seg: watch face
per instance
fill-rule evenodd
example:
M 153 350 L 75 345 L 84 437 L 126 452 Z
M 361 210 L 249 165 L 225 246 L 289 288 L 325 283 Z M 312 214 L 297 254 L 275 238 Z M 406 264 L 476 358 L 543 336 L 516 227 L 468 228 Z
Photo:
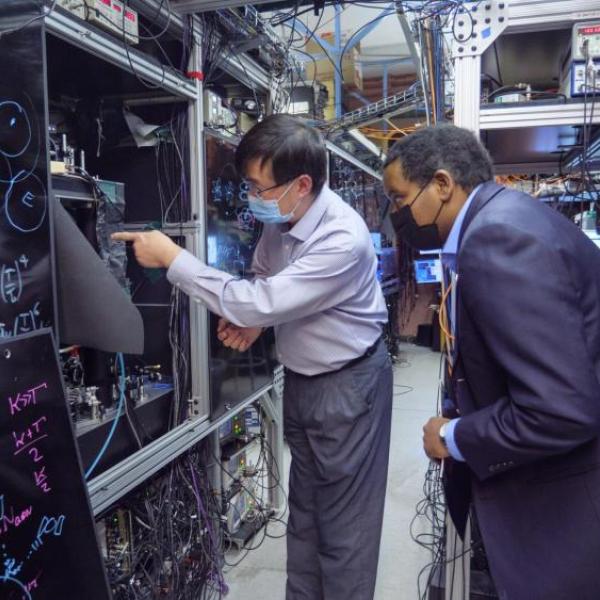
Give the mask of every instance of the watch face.
M 447 423 L 445 423 L 440 427 L 439 434 L 439 435 L 443 442 L 445 443 L 445 436 L 447 427 Z

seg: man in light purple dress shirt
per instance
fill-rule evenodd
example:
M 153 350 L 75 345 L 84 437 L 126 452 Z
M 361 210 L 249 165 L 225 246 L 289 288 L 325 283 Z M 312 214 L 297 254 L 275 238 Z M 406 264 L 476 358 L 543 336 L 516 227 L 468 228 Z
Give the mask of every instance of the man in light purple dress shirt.
M 237 168 L 249 184 L 249 207 L 265 225 L 253 259 L 254 280 L 242 280 L 206 265 L 159 232 L 116 234 L 115 238 L 133 242 L 137 259 L 143 266 L 168 268 L 167 279 L 221 317 L 218 337 L 227 346 L 244 351 L 259 337 L 263 327 L 274 326 L 279 360 L 285 366 L 284 427 L 292 458 L 289 495 L 290 511 L 287 540 L 288 555 L 286 600 L 372 600 L 374 593 L 387 477 L 393 385 L 391 363 L 381 337 L 383 324 L 387 321 L 386 305 L 376 277 L 377 260 L 368 230 L 361 217 L 326 186 L 326 151 L 320 134 L 299 120 L 286 115 L 272 115 L 253 128 L 240 143 L 236 155 Z

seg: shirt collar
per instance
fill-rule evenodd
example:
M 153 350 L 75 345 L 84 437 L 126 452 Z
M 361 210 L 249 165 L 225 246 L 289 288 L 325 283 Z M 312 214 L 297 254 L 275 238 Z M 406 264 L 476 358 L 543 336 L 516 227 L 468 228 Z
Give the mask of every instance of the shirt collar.
M 327 207 L 328 201 L 328 196 L 331 192 L 326 184 L 314 200 L 312 204 L 300 220 L 296 223 L 285 233 L 301 241 L 306 241 L 311 234 L 315 231 L 323 216 Z
M 458 244 L 463 223 L 472 202 L 474 198 L 481 188 L 482 184 L 480 184 L 476 187 L 475 187 L 467 199 L 454 222 L 442 251 L 442 255 L 456 255 L 458 251 Z

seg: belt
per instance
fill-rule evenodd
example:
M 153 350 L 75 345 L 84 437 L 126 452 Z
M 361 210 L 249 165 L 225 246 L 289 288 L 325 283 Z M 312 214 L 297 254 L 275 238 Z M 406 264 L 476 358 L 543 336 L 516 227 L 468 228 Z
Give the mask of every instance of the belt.
M 364 354 L 350 361 L 341 367 L 338 371 L 353 367 L 357 365 L 367 358 L 373 356 L 377 350 L 379 345 L 382 340 L 382 335 L 375 342 L 375 343 L 366 350 Z
M 284 371 L 303 378 L 312 379 L 336 373 L 353 367 L 361 363 L 361 362 L 374 355 L 378 348 L 384 336 L 380 336 L 361 356 L 351 360 L 339 368 L 333 371 L 330 371 L 313 375 L 306 375 L 294 372 L 286 367 Z

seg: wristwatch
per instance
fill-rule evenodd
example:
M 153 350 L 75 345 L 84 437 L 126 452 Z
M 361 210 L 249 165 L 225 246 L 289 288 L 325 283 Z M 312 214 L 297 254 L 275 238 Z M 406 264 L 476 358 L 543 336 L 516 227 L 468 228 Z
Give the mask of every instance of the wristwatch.
M 446 435 L 446 431 L 448 424 L 448 422 L 444 422 L 440 428 L 439 432 L 439 436 L 445 448 L 447 448 Z

